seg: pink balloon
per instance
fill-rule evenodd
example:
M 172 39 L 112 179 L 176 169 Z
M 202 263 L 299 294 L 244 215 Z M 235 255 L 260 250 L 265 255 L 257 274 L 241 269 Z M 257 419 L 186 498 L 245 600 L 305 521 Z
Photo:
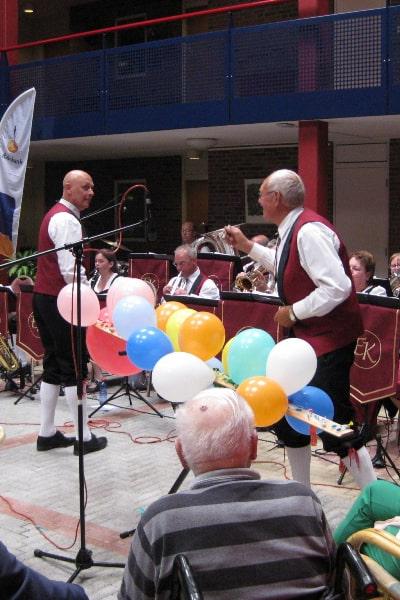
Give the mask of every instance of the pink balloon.
M 107 323 L 112 324 L 111 318 L 110 318 L 107 307 L 105 307 L 100 310 L 99 318 L 98 319 L 99 321 Z
M 68 322 L 77 325 L 77 286 L 71 283 L 64 286 L 58 294 L 57 305 L 59 312 L 64 319 Z M 98 298 L 92 288 L 86 285 L 81 285 L 81 325 L 86 327 L 93 324 L 98 320 L 100 312 L 100 306 Z
M 112 315 L 116 305 L 121 298 L 133 295 L 140 296 L 147 300 L 153 307 L 155 304 L 155 296 L 153 291 L 149 284 L 143 280 L 137 278 L 123 277 L 118 277 L 112 285 L 107 294 L 107 308 L 110 315 Z

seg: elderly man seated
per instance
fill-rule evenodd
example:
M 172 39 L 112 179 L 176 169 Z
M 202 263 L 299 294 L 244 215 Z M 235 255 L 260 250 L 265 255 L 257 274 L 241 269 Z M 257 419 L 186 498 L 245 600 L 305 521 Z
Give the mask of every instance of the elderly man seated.
M 197 263 L 197 255 L 196 250 L 189 245 L 183 245 L 176 248 L 174 264 L 179 271 L 178 275 L 172 278 L 163 289 L 163 294 L 178 295 L 188 295 L 217 300 L 219 299 L 219 290 L 214 281 L 200 272 Z
M 237 599 L 244 600 L 266 598 L 280 600 L 321 598 L 330 585 L 334 562 L 335 546 L 320 503 L 310 489 L 295 481 L 261 480 L 259 474 L 249 468 L 257 453 L 257 438 L 252 410 L 232 389 L 207 389 L 179 407 L 176 414 L 177 439 L 176 450 L 183 466 L 192 470 L 195 476 L 189 490 L 162 497 L 151 505 L 144 513 L 134 535 L 119 594 L 119 600 L 156 598 L 160 600 L 169 598 L 172 567 L 175 555 L 183 552 L 190 561 L 198 584 L 206 599 Z

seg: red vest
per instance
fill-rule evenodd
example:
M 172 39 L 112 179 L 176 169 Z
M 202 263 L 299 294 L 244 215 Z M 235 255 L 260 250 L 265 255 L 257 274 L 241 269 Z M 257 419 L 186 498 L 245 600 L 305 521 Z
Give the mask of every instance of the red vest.
M 345 346 L 356 340 L 363 330 L 361 315 L 353 283 L 352 290 L 349 297 L 345 301 L 323 317 L 313 317 L 299 321 L 292 327 L 295 336 L 310 343 L 318 356 Z M 297 236 L 300 229 L 306 222 L 321 222 L 337 234 L 333 226 L 324 218 L 311 210 L 305 209 L 296 221 L 290 234 L 291 238 L 288 242 L 289 246 L 283 248 L 279 266 L 278 283 L 281 299 L 288 305 L 292 305 L 308 296 L 316 287 L 303 268 L 300 263 L 297 247 Z M 349 269 L 349 259 L 343 243 L 340 239 L 339 255 L 347 275 L 352 280 Z
M 54 296 L 58 296 L 59 291 L 67 284 L 60 272 L 57 256 L 57 253 L 53 252 L 45 255 L 38 258 L 37 265 L 37 272 L 34 289 L 35 292 Z M 38 242 L 38 252 L 46 251 L 55 247 L 48 233 L 48 228 L 50 220 L 55 214 L 62 212 L 66 212 L 71 214 L 75 217 L 74 213 L 61 203 L 57 203 L 47 212 L 42 221 L 40 228 Z

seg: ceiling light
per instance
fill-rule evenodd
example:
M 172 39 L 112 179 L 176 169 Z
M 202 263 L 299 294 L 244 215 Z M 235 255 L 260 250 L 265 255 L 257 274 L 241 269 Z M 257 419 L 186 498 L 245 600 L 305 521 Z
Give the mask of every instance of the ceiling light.
M 25 2 L 23 6 L 23 13 L 26 14 L 33 14 L 34 12 L 34 7 L 33 3 L 29 2 Z
M 287 122 L 278 122 L 277 121 L 276 126 L 283 128 L 293 128 L 297 126 L 293 123 Z
M 190 160 L 200 160 L 201 158 L 201 154 L 199 150 L 194 149 L 190 149 L 186 154 L 186 158 Z

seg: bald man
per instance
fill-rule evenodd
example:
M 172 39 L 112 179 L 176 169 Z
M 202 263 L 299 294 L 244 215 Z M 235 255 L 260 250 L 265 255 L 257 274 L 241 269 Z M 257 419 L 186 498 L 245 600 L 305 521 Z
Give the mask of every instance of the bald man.
M 43 363 L 43 374 L 40 392 L 41 406 L 41 422 L 37 445 L 37 451 L 45 451 L 74 445 L 74 454 L 78 455 L 78 443 L 75 437 L 65 437 L 55 426 L 55 412 L 61 384 L 65 385 L 65 397 L 69 407 L 77 436 L 78 430 L 78 411 L 77 378 L 74 356 L 76 352 L 71 341 L 71 325 L 60 316 L 57 307 L 57 295 L 65 285 L 74 281 L 75 259 L 68 249 L 39 256 L 33 299 L 34 315 L 45 352 Z M 80 222 L 80 213 L 89 207 L 94 195 L 94 186 L 92 178 L 88 173 L 80 170 L 73 170 L 66 174 L 63 181 L 63 196 L 44 216 L 39 232 L 38 251 L 41 252 L 75 242 L 82 238 L 82 230 Z M 83 416 L 83 446 L 85 454 L 103 449 L 107 444 L 107 439 L 103 437 L 98 438 L 90 432 L 87 421 L 86 398 L 82 400 Z M 81 275 L 82 285 L 88 285 L 87 278 L 82 267 Z M 77 332 L 74 327 L 74 341 Z
M 254 426 L 254 416 L 248 404 L 231 389 L 207 389 L 179 407 L 176 414 L 177 441 L 176 450 L 183 466 L 193 471 L 194 477 L 190 489 L 160 498 L 145 511 L 135 533 L 125 569 L 119 600 L 166 599 L 170 597 L 172 565 L 176 554 L 185 553 L 191 562 L 199 587 L 207 598 L 233 598 L 243 600 L 262 598 L 285 600 L 297 598 L 321 598 L 330 584 L 334 561 L 334 543 L 319 501 L 310 489 L 297 482 L 261 480 L 259 473 L 250 468 L 257 454 L 257 436 Z

